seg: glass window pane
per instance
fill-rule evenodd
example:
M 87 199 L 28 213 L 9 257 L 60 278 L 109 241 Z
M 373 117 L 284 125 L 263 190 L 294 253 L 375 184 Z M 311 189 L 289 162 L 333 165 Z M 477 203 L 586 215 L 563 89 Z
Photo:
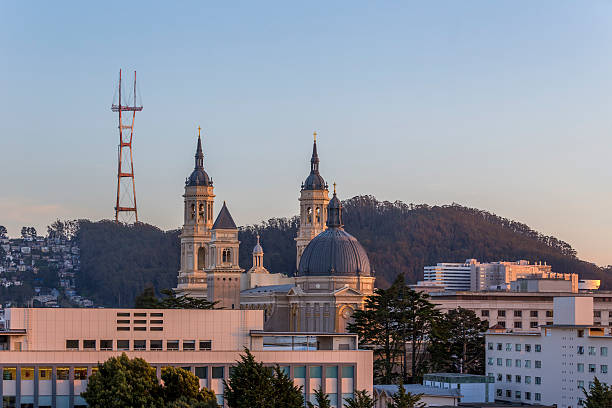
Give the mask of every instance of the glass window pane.
M 327 367 L 326 368 L 326 378 L 337 378 L 338 376 L 338 367 L 336 366 L 329 366 Z
M 83 380 L 87 379 L 87 367 L 75 367 L 74 372 L 74 379 L 77 380 Z
M 34 378 L 34 367 L 22 367 L 21 370 L 21 380 L 33 380 Z
M 220 379 L 224 378 L 224 367 L 212 367 L 212 378 L 215 379 Z
M 3 380 L 15 380 L 16 378 L 16 367 L 4 367 L 3 370 Z
M 203 379 L 207 379 L 208 377 L 208 371 L 207 367 L 195 367 L 195 374 L 198 378 Z
M 342 369 L 342 377 L 345 378 L 353 378 L 354 376 L 354 367 L 352 366 L 343 366 Z
M 309 369 L 310 374 L 310 378 L 322 378 L 322 367 L 320 366 L 310 366 Z
M 306 367 L 304 366 L 295 366 L 293 369 L 294 374 L 294 378 L 306 378 Z
M 51 380 L 52 378 L 52 368 L 50 367 L 39 367 L 39 380 Z
M 69 378 L 69 368 L 67 367 L 58 367 L 56 371 L 58 380 L 68 380 Z

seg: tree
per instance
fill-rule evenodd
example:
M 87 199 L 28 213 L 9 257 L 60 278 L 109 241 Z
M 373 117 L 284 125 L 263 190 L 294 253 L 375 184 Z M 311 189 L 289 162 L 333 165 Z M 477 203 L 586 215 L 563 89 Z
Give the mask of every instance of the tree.
M 198 378 L 189 371 L 179 368 L 171 367 L 167 367 L 162 370 L 163 390 L 164 401 L 172 407 L 177 408 L 185 406 L 188 407 L 206 407 L 217 408 L 216 396 L 211 390 L 204 388 L 200 390 Z
M 353 398 L 347 398 L 344 405 L 345 408 L 375 408 L 375 403 L 373 399 L 366 390 L 356 390 Z
M 257 408 L 303 408 L 304 402 L 301 387 L 296 387 L 284 372 L 279 367 L 273 368 L 264 366 L 262 362 L 257 362 L 249 350 L 245 349 L 229 377 L 228 382 L 224 381 L 225 387 L 225 400 L 230 408 L 240 408 L 244 407 Z
M 93 408 L 151 407 L 164 407 L 163 391 L 156 376 L 155 370 L 144 360 L 139 358 L 129 359 L 124 352 L 120 357 L 113 357 L 100 365 L 98 371 L 92 375 L 89 379 L 86 391 L 81 394 L 89 406 Z
M 322 387 L 319 387 L 319 389 L 315 390 L 314 394 L 316 403 L 316 405 L 315 405 L 309 401 L 307 403 L 308 408 L 331 408 L 331 402 L 327 394 L 323 392 Z
M 414 394 L 407 392 L 402 384 L 400 384 L 397 392 L 393 396 L 391 402 L 388 401 L 387 408 L 424 408 L 427 406 L 421 400 L 422 394 Z
M 483 333 L 488 329 L 488 322 L 480 320 L 473 311 L 459 307 L 449 311 L 436 321 L 428 348 L 432 370 L 437 371 L 476 374 L 484 374 L 485 364 L 485 341 Z
M 601 383 L 597 377 L 595 377 L 593 382 L 593 386 L 589 389 L 589 393 L 583 388 L 582 390 L 585 396 L 585 400 L 583 406 L 586 408 L 605 408 L 612 407 L 612 387 Z
M 152 286 L 147 286 L 142 293 L 135 298 L 135 308 L 144 309 L 154 309 L 160 307 L 160 302 L 155 293 L 155 288 Z
M 348 325 L 347 331 L 358 334 L 362 345 L 372 347 L 374 352 L 374 375 L 376 383 L 389 384 L 394 382 L 395 376 L 394 369 L 396 365 L 396 359 L 399 351 L 395 340 L 396 334 L 396 327 L 395 316 L 392 312 L 398 291 L 398 286 L 394 285 L 388 289 L 375 289 L 374 294 L 366 298 L 364 309 L 355 311 L 353 315 L 353 322 Z
M 0 225 L 0 238 L 6 238 L 8 232 L 6 227 L 2 225 Z

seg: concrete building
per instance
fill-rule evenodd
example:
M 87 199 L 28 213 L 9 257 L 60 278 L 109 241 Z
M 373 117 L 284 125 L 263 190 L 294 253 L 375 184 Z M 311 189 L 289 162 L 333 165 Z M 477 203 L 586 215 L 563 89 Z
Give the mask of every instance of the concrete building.
M 599 290 L 601 284 L 601 280 L 585 279 L 580 279 L 578 284 L 579 286 L 579 290 L 582 291 L 594 291 Z
M 430 373 L 423 376 L 423 385 L 444 389 L 456 389 L 461 395 L 459 402 L 491 402 L 495 401 L 494 381 L 488 376 L 468 374 L 448 373 Z
M 588 389 L 596 376 L 604 383 L 612 384 L 612 374 L 609 369 L 612 365 L 611 357 L 609 352 L 612 348 L 612 334 L 609 327 L 594 326 L 594 310 L 597 306 L 596 298 L 584 296 L 555 297 L 553 307 L 554 315 L 553 322 L 528 332 L 513 333 L 501 328 L 493 328 L 486 335 L 487 350 L 486 354 L 487 362 L 486 369 L 487 375 L 495 379 L 496 398 L 503 401 L 530 403 L 555 404 L 559 408 L 576 408 L 582 405 L 584 396 L 582 390 Z
M 452 406 L 457 406 L 462 396 L 460 390 L 453 388 L 445 388 L 415 384 L 405 384 L 404 389 L 412 394 L 421 394 L 421 402 L 425 403 L 427 407 Z M 399 385 L 374 385 L 375 408 L 387 408 L 388 404 L 392 399 L 394 395 L 398 392 Z
M 73 408 L 86 406 L 79 394 L 87 388 L 87 380 L 98 364 L 111 357 L 126 353 L 130 358 L 137 357 L 143 358 L 155 368 L 159 377 L 163 366 L 176 366 L 191 370 L 200 380 L 200 385 L 213 389 L 219 401 L 223 401 L 223 380 L 228 378 L 229 370 L 245 347 L 250 348 L 257 359 L 271 365 L 279 364 L 290 376 L 296 385 L 303 386 L 306 398 L 311 400 L 313 391 L 321 387 L 329 394 L 334 406 L 338 407 L 342 400 L 353 395 L 354 389 L 365 389 L 372 393 L 372 352 L 358 349 L 357 336 L 349 334 L 321 333 L 272 333 L 263 331 L 263 312 L 254 310 L 74 309 L 27 309 L 11 308 L 5 312 L 6 323 L 0 333 L 0 351 L 0 369 L 2 373 L 0 384 L 0 398 L 4 406 Z
M 441 286 L 446 290 L 469 290 L 471 282 L 471 274 L 472 264 L 478 261 L 474 259 L 468 259 L 463 263 L 439 263 L 434 266 L 424 266 L 424 284 L 436 284 Z
M 479 318 L 489 321 L 489 326 L 500 325 L 515 332 L 529 332 L 541 326 L 553 324 L 554 309 L 553 304 L 553 298 L 560 296 L 585 296 L 592 297 L 594 301 L 593 317 L 595 326 L 612 326 L 612 292 L 606 291 L 598 291 L 594 293 L 525 292 L 510 292 L 494 291 L 484 292 L 459 291 L 455 292 L 430 292 L 430 300 L 443 312 L 460 307 L 474 311 Z

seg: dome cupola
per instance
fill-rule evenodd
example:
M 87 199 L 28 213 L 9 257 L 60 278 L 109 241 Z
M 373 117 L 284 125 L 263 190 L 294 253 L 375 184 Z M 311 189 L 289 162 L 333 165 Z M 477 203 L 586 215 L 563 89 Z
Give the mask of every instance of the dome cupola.
M 313 149 L 311 160 L 311 170 L 309 175 L 302 185 L 302 190 L 327 190 L 327 185 L 323 178 L 319 173 L 319 160 L 317 152 L 316 137 L 316 132 L 314 132 L 314 136 Z
M 190 176 L 186 180 L 186 186 L 212 186 L 213 182 L 206 172 L 203 167 L 203 161 L 204 155 L 203 155 L 201 138 L 199 132 L 198 137 L 198 141 L 197 148 L 195 156 L 195 167 L 193 171 Z M 198 127 L 198 131 L 200 132 L 200 127 Z

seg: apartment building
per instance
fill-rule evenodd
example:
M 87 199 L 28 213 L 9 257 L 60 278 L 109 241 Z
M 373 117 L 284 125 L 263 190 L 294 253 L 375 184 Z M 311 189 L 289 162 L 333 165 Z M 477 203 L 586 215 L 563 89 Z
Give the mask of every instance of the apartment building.
M 353 334 L 268 332 L 263 331 L 263 311 L 254 310 L 76 309 L 32 309 L 12 308 L 5 311 L 6 322 L 0 332 L 0 367 L 3 376 L 0 382 L 0 399 L 5 407 L 36 408 L 50 407 L 69 408 L 87 406 L 79 394 L 86 389 L 89 376 L 97 370 L 97 365 L 111 357 L 126 353 L 130 358 L 141 357 L 156 368 L 159 378 L 163 366 L 175 366 L 191 370 L 200 380 L 200 385 L 213 389 L 219 402 L 223 403 L 223 381 L 228 379 L 230 367 L 235 364 L 245 347 L 251 349 L 256 359 L 270 365 L 279 364 L 289 375 L 296 385 L 302 386 L 307 400 L 312 400 L 313 391 L 321 387 L 328 394 L 334 406 L 339 407 L 344 399 L 352 396 L 355 389 L 365 389 L 372 393 L 372 351 L 358 350 L 358 338 Z
M 486 334 L 486 374 L 495 380 L 496 399 L 510 402 L 554 404 L 559 408 L 576 408 L 582 406 L 584 397 L 582 390 L 590 388 L 596 375 L 603 383 L 612 383 L 612 334 L 609 327 L 593 326 L 593 297 L 555 297 L 553 323 L 528 332 L 513 333 L 501 328 L 493 328 Z
M 446 290 L 470 290 L 471 274 L 471 269 L 473 264 L 478 262 L 474 259 L 468 259 L 463 263 L 439 263 L 434 266 L 424 266 L 424 279 L 425 283 L 438 285 Z
M 554 312 L 553 301 L 554 297 L 565 296 L 591 297 L 593 301 L 593 326 L 612 326 L 612 291 L 598 291 L 593 293 L 551 292 L 516 292 L 494 291 L 485 292 L 457 291 L 455 292 L 429 292 L 431 302 L 436 304 L 438 309 L 444 312 L 460 307 L 474 311 L 479 318 L 489 321 L 490 327 L 498 325 L 516 332 L 527 332 L 535 330 L 540 326 L 553 324 Z

